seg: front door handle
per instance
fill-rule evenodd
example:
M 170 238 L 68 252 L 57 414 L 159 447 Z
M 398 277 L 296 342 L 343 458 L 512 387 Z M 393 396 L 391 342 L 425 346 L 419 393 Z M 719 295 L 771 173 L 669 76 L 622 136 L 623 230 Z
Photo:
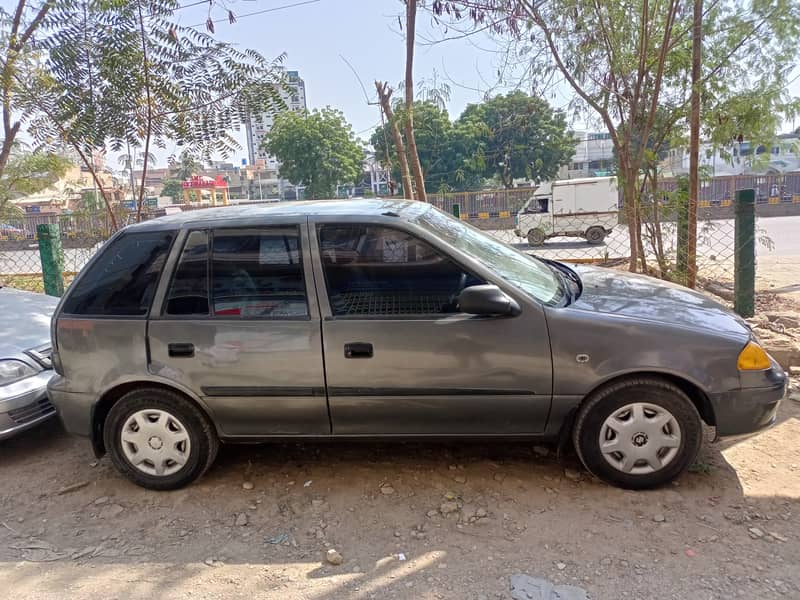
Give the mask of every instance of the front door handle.
M 195 353 L 195 349 L 193 343 L 169 343 L 168 346 L 168 353 L 170 357 L 193 357 Z
M 371 343 L 361 342 L 354 342 L 350 343 L 346 343 L 344 347 L 344 353 L 346 358 L 369 358 L 373 357 L 373 346 Z

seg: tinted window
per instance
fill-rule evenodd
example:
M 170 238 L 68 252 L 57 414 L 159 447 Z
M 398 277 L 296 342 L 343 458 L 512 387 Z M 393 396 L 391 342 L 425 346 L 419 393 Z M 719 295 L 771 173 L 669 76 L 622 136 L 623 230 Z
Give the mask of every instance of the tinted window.
M 190 233 L 185 244 L 171 284 L 168 299 L 166 313 L 170 315 L 208 315 L 209 310 L 208 299 L 208 233 L 203 231 L 195 231 Z
M 270 228 L 261 230 L 220 230 L 213 233 L 212 277 L 213 287 L 213 308 L 215 316 L 236 317 L 306 317 L 308 312 L 298 228 Z
M 110 242 L 100 250 L 98 259 L 81 278 L 76 287 L 71 288 L 62 312 L 69 314 L 104 316 L 143 316 L 147 313 L 173 237 L 173 232 L 145 232 L 141 233 L 126 233 Z
M 320 246 L 325 278 L 333 315 L 427 315 L 457 312 L 456 298 L 462 288 L 484 282 L 466 272 L 451 260 L 426 243 L 405 232 L 385 227 L 362 225 L 324 225 L 319 230 Z

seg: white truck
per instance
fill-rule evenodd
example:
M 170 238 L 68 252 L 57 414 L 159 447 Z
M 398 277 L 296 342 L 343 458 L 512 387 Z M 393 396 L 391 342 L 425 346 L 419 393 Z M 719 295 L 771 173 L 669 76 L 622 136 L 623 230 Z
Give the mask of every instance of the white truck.
M 600 244 L 618 223 L 618 190 L 615 177 L 599 177 L 546 182 L 540 185 L 516 216 L 515 234 L 520 237 L 526 237 L 531 246 L 542 246 L 548 238 L 559 236 L 584 237 L 589 244 Z

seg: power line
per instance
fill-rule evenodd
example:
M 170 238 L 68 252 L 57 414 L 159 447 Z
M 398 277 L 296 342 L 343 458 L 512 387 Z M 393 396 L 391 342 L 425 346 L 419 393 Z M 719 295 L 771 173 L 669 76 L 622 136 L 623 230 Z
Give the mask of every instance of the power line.
M 304 1 L 294 3 L 247 13 L 239 15 L 235 15 L 237 21 L 243 18 L 282 10 L 316 3 L 322 0 L 306 0 Z M 226 17 L 221 19 L 213 20 L 213 23 L 220 23 L 227 22 L 230 20 Z M 196 27 L 205 26 L 207 22 L 202 22 L 188 27 Z

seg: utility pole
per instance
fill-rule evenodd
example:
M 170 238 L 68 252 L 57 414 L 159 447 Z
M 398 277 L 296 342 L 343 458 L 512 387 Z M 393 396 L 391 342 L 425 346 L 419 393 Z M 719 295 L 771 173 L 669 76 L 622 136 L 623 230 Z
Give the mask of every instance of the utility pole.
M 698 199 L 700 190 L 699 179 L 699 171 L 700 95 L 700 87 L 702 60 L 702 26 L 703 0 L 694 0 L 693 13 L 692 48 L 690 128 L 690 154 L 688 207 L 687 286 L 691 288 L 696 287 L 697 273 L 697 219 Z

